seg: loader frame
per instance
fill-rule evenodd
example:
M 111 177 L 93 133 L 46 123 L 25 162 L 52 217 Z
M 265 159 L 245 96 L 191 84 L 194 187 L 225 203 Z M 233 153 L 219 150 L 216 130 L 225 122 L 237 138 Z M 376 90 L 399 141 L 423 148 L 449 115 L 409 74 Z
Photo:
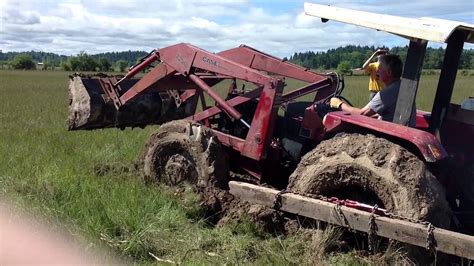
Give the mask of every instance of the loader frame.
M 343 90 L 343 82 L 337 74 L 321 74 L 264 53 L 244 45 L 215 54 L 184 43 L 152 51 L 143 61 L 131 68 L 124 78 L 118 81 L 114 79 L 101 79 L 100 84 L 117 109 L 151 89 L 168 93 L 178 107 L 185 103 L 190 105 L 192 115 L 186 118 L 210 127 L 223 145 L 237 151 L 236 159 L 241 167 L 257 179 L 261 181 L 268 154 L 278 154 L 280 148 L 273 134 L 279 107 L 284 106 L 298 98 L 316 92 L 312 104 L 322 103 Z M 431 162 L 443 159 L 447 154 L 442 145 L 430 133 L 407 127 L 394 127 L 385 122 L 342 112 L 329 113 L 323 121 L 325 128 L 320 127 L 317 123 L 309 121 L 315 111 L 310 109 L 304 116 L 298 118 L 302 123 L 302 136 L 314 141 L 313 147 L 327 135 L 335 134 L 350 127 L 360 127 L 406 141 L 414 145 L 425 160 Z M 244 139 L 212 128 L 211 121 L 215 116 L 227 115 L 234 121 L 238 121 L 248 128 L 248 133 Z M 256 88 L 228 99 L 223 98 L 211 87 L 226 79 L 234 80 L 229 89 L 229 94 L 237 89 L 235 85 L 235 79 L 255 84 Z M 259 101 L 250 124 L 236 108 L 254 100 Z M 131 88 L 122 94 L 120 86 L 121 81 L 131 78 L 148 67 L 153 67 Z M 309 83 L 283 94 L 284 78 L 292 78 Z M 207 105 L 204 93 L 216 102 L 211 106 Z M 201 101 L 201 111 L 197 112 L 197 99 Z
M 279 108 L 300 97 L 316 92 L 313 102 L 317 103 L 327 101 L 337 90 L 341 90 L 342 82 L 336 74 L 320 74 L 264 53 L 245 45 L 215 54 L 188 44 L 182 43 L 154 51 L 138 65 L 132 67 L 124 78 L 119 81 L 108 78 L 101 79 L 101 87 L 113 101 L 116 108 L 120 108 L 150 89 L 166 92 L 177 91 L 173 96 L 177 105 L 187 103 L 191 105 L 192 113 L 187 119 L 199 122 L 211 128 L 211 120 L 217 115 L 227 115 L 234 121 L 238 121 L 249 129 L 244 139 L 213 129 L 214 133 L 222 144 L 238 152 L 238 159 L 245 170 L 258 179 L 262 177 L 261 162 L 265 160 L 272 147 L 272 136 Z M 235 79 L 255 84 L 255 88 L 228 99 L 223 98 L 211 87 L 227 78 L 233 81 L 229 89 L 229 93 L 236 90 Z M 259 100 L 251 124 L 244 120 L 241 113 L 235 108 L 254 100 Z M 155 62 L 159 62 L 131 88 L 125 92 L 121 94 L 120 82 L 126 79 L 132 78 L 138 73 L 151 66 Z M 284 78 L 291 78 L 307 82 L 309 84 L 283 94 Z M 217 103 L 211 107 L 207 105 L 204 93 Z M 201 111 L 197 112 L 197 98 L 201 100 Z

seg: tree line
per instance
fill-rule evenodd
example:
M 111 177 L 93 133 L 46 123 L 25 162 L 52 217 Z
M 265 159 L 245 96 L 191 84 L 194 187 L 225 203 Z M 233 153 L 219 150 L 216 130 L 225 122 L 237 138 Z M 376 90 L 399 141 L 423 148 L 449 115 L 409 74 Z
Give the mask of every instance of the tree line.
M 342 65 L 345 70 L 346 68 L 353 69 L 360 68 L 364 62 L 368 59 L 377 48 L 373 46 L 362 46 L 348 45 L 348 46 L 331 49 L 325 52 L 315 52 L 311 51 L 295 53 L 287 60 L 311 69 L 339 69 Z M 445 48 L 434 48 L 428 47 L 425 57 L 423 67 L 425 69 L 441 69 L 442 65 L 442 60 L 445 52 Z M 474 49 L 464 49 L 460 59 L 460 64 L 459 69 L 474 69 Z M 403 61 L 406 58 L 408 46 L 403 47 L 395 47 L 390 49 L 390 53 L 399 55 Z
M 142 51 L 110 52 L 90 55 L 85 52 L 81 52 L 74 56 L 59 55 L 52 53 L 38 52 L 34 51 L 24 52 L 14 52 L 2 53 L 0 50 L 0 68 L 25 69 L 41 69 L 46 70 L 61 69 L 67 71 L 116 71 L 123 72 L 129 67 L 135 64 L 140 59 L 149 53 Z
M 74 56 L 59 55 L 51 53 L 33 51 L 25 52 L 12 52 L 2 53 L 0 49 L 0 68 L 27 69 L 60 69 L 68 71 L 116 71 L 123 72 L 129 67 L 135 64 L 140 59 L 148 53 L 144 51 L 135 51 L 111 52 L 90 55 L 84 52 L 81 52 Z M 311 51 L 295 53 L 289 58 L 284 59 L 311 69 L 323 69 L 321 70 L 335 69 L 346 73 L 352 69 L 361 67 L 363 63 L 376 49 L 374 46 L 362 46 L 348 45 L 348 46 L 331 49 L 324 52 L 317 52 Z M 445 52 L 445 48 L 434 48 L 428 47 L 424 62 L 423 69 L 440 69 L 442 65 L 442 60 Z M 474 69 L 474 49 L 464 49 L 460 61 L 460 69 Z M 390 53 L 399 55 L 403 61 L 406 57 L 408 46 L 403 47 L 395 47 L 390 49 Z

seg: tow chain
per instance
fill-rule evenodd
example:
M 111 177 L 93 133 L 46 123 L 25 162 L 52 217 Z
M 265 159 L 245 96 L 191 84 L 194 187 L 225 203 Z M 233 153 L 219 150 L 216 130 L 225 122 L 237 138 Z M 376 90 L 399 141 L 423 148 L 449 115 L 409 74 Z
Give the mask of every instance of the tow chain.
M 437 228 L 429 222 L 415 219 L 401 216 L 380 208 L 376 204 L 371 207 L 371 213 L 368 224 L 368 246 L 370 251 L 374 252 L 377 233 L 378 228 L 376 222 L 377 216 L 381 216 L 410 222 L 426 226 L 427 228 L 427 233 L 425 247 L 427 250 L 433 252 L 436 260 L 437 254 L 436 246 L 437 246 L 433 231 Z M 363 210 L 365 209 L 358 208 L 353 206 L 356 201 L 344 200 L 340 200 L 336 197 L 331 197 L 329 198 L 325 196 L 317 194 L 292 192 L 285 189 L 278 192 L 276 195 L 273 203 L 274 209 L 279 210 L 281 207 L 281 197 L 283 194 L 290 193 L 297 195 L 311 198 L 335 204 L 335 211 L 340 218 L 343 219 L 345 227 L 352 229 L 344 213 L 341 208 L 343 206 Z
M 341 207 L 343 206 L 344 201 L 342 201 L 334 197 L 329 198 L 331 199 L 327 199 L 327 201 L 331 202 L 335 201 L 335 208 L 336 212 L 338 215 L 343 221 L 345 226 L 352 230 L 351 226 L 350 226 L 349 222 L 345 216 L 343 212 Z
M 436 259 L 437 252 L 436 248 L 437 244 L 433 233 L 433 231 L 437 228 L 434 226 L 429 222 L 401 216 L 390 212 L 386 212 L 386 217 L 396 219 L 402 220 L 426 226 L 427 228 L 427 233 L 425 245 L 426 250 L 433 252 Z
M 280 191 L 275 195 L 275 197 L 273 203 L 273 209 L 277 210 L 281 210 L 280 209 L 282 205 L 282 200 L 281 196 L 286 193 L 291 193 L 285 189 Z
M 434 227 L 430 222 L 428 225 L 427 231 L 426 246 L 426 248 L 427 250 L 432 251 L 435 247 L 435 241 L 433 232 L 435 228 Z
M 377 228 L 375 213 L 377 212 L 378 206 L 376 205 L 374 205 L 369 219 L 368 226 L 369 227 L 368 232 L 368 247 L 370 252 L 371 250 L 374 254 L 376 250 L 376 241 L 378 226 Z

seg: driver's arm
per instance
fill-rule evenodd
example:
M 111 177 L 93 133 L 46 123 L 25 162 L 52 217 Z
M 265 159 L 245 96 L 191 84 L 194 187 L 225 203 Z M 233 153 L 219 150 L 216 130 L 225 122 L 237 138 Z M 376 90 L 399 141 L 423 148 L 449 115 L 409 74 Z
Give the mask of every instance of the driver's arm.
M 339 110 L 345 111 L 350 113 L 359 114 L 366 116 L 372 117 L 373 116 L 377 113 L 370 108 L 368 104 L 365 107 L 361 108 L 354 107 L 344 102 L 342 102 L 342 103 L 339 108 L 341 109 Z

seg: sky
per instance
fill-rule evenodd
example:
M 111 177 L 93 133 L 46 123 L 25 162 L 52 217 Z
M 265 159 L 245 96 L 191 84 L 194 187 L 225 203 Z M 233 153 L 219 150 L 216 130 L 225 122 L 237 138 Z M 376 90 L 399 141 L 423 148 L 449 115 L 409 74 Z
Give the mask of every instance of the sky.
M 327 23 L 321 23 L 320 19 L 304 15 L 303 0 L 134 0 L 0 0 L 0 48 L 3 52 L 16 51 L 41 51 L 67 55 L 76 55 L 82 51 L 91 54 L 104 52 L 133 50 L 148 51 L 183 42 L 189 43 L 212 52 L 217 52 L 245 44 L 270 54 L 281 57 L 290 56 L 295 52 L 314 51 L 323 51 L 345 45 L 402 46 L 409 44 L 407 40 L 386 33 L 331 21 Z M 461 21 L 474 24 L 474 0 L 416 0 L 406 1 L 380 0 L 376 1 L 320 0 L 306 0 L 309 2 L 365 11 L 417 18 L 422 17 L 431 17 Z M 474 48 L 471 44 L 464 48 Z

